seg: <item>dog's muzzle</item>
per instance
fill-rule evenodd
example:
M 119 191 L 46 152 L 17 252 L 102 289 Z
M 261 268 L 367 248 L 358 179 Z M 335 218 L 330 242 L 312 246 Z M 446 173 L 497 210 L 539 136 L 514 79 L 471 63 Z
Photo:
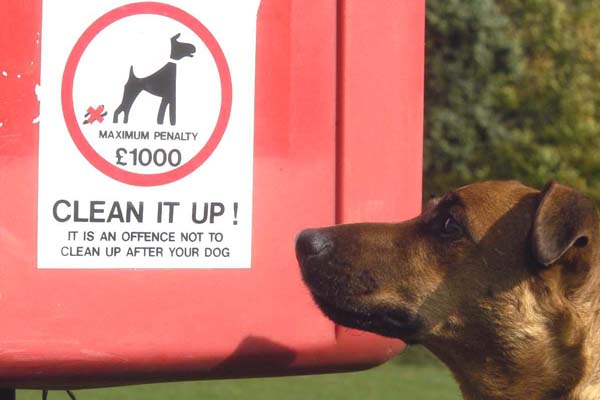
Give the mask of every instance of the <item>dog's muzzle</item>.
M 348 287 L 350 276 L 347 267 L 338 263 L 335 257 L 335 247 L 334 238 L 329 229 L 306 229 L 298 234 L 295 245 L 296 249 L 296 255 L 301 271 L 304 282 L 308 287 L 313 295 L 328 297 L 334 293 L 339 293 L 339 288 L 342 286 Z
M 301 270 L 304 281 L 314 295 L 326 298 L 334 296 L 338 298 L 370 294 L 379 287 L 369 270 L 362 268 L 357 268 L 338 246 L 335 228 L 323 228 L 321 229 L 307 229 L 301 232 L 296 239 L 296 254 Z
M 309 257 L 326 257 L 329 252 L 333 249 L 333 242 L 328 234 L 318 229 L 306 229 L 299 233 L 296 239 L 295 246 L 297 258 L 301 266 Z
M 340 235 L 340 228 L 331 227 L 319 229 L 305 229 L 297 235 L 295 244 L 296 254 L 304 282 L 308 286 L 315 302 L 326 316 L 338 324 L 353 328 L 365 330 L 388 336 L 410 340 L 420 328 L 420 322 L 416 316 L 402 308 L 392 308 L 383 304 L 370 304 L 364 299 L 379 290 L 379 283 L 367 265 L 355 265 L 343 244 L 348 238 Z

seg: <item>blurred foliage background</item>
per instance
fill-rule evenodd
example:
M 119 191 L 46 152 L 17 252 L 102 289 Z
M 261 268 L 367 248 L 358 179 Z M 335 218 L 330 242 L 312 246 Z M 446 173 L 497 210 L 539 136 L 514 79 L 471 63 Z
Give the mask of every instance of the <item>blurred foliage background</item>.
M 427 0 L 426 81 L 425 105 L 424 196 L 442 193 L 449 188 L 484 179 L 515 179 L 539 188 L 552 179 L 574 186 L 600 199 L 600 138 L 598 134 L 600 117 L 600 2 L 591 0 Z

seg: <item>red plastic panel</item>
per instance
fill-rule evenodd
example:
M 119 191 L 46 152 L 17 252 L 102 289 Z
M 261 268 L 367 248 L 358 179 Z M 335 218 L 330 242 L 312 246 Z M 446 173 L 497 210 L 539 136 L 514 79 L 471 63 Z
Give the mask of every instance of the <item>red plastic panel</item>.
M 338 74 L 337 190 L 336 223 L 348 223 L 369 221 L 395 222 L 411 218 L 420 213 L 421 204 L 424 59 L 425 1 L 408 1 L 380 0 L 376 1 L 342 0 L 339 7 Z M 362 356 L 366 364 L 373 360 L 378 348 L 381 361 L 387 358 L 402 349 L 404 343 L 386 338 L 337 326 L 338 346 L 334 354 L 339 363 L 357 364 Z M 355 349 L 369 342 L 369 350 L 361 353 Z M 343 357 L 345 347 L 352 353 L 352 357 Z
M 404 219 L 417 212 L 420 202 L 420 165 L 424 2 L 365 1 L 355 0 L 335 1 L 263 0 L 258 16 L 252 270 L 36 270 L 37 154 L 37 118 L 39 107 L 34 90 L 39 81 L 41 1 L 6 0 L 0 4 L 0 185 L 3 193 L 0 206 L 0 387 L 84 387 L 181 379 L 269 375 L 362 368 L 382 362 L 401 349 L 402 343 L 334 326 L 317 310 L 301 282 L 293 251 L 294 236 L 301 228 L 333 224 L 339 222 L 367 219 Z M 336 133 L 336 115 L 339 111 L 340 130 Z
M 339 46 L 340 56 L 340 84 L 338 150 L 338 167 L 339 171 L 337 221 L 347 223 L 367 220 L 391 222 L 411 218 L 420 212 L 421 202 L 424 63 L 424 26 L 425 2 L 385 0 L 374 1 L 344 0 L 339 19 L 343 36 L 343 45 Z

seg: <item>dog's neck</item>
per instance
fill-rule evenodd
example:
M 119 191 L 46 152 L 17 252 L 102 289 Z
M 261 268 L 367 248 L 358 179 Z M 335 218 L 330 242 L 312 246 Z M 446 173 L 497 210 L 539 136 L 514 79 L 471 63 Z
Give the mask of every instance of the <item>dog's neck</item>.
M 544 354 L 545 350 L 541 346 L 532 348 L 531 352 L 538 352 L 539 357 L 534 365 L 514 364 L 506 363 L 501 354 L 487 355 L 475 361 L 473 354 L 484 354 L 482 349 L 472 348 L 466 348 L 453 352 L 433 350 L 435 354 L 449 366 L 459 384 L 462 393 L 465 400 L 559 400 L 588 400 L 597 399 L 600 392 L 600 382 L 596 382 L 592 376 L 583 376 L 578 382 L 562 383 L 568 375 L 576 377 L 579 372 L 586 371 L 587 366 L 575 367 L 576 371 L 566 371 L 571 365 L 571 359 L 580 363 L 579 357 L 572 357 L 568 353 L 562 354 L 556 354 L 564 365 L 565 369 L 553 370 L 549 365 L 545 365 Z M 465 356 L 468 352 L 472 356 Z
M 590 277 L 578 292 L 574 300 L 581 316 L 585 334 L 585 339 L 584 352 L 586 359 L 586 373 L 584 378 L 573 392 L 573 400 L 581 400 L 596 399 L 600 397 L 600 288 L 600 263 L 596 262 L 594 267 L 591 270 Z
M 545 399 L 588 400 L 600 398 L 600 328 L 600 278 L 600 274 L 596 273 L 573 296 L 568 307 L 563 306 L 565 299 L 558 296 L 549 299 L 549 304 L 541 305 L 548 308 L 530 314 L 531 321 L 520 319 L 514 321 L 514 326 L 502 335 L 498 330 L 506 326 L 506 319 L 501 323 L 491 320 L 470 325 L 459 325 L 449 328 L 457 332 L 456 338 L 445 334 L 442 339 L 430 339 L 425 345 L 450 368 L 458 381 L 465 400 L 498 400 L 503 399 L 524 400 Z M 464 341 L 464 337 L 479 338 L 477 342 Z M 500 319 L 507 314 L 505 310 L 498 313 Z M 481 333 L 482 326 L 486 326 L 489 332 Z M 560 307 L 551 302 L 561 302 Z M 540 307 L 540 304 L 524 306 Z M 523 291 L 525 297 L 528 291 Z

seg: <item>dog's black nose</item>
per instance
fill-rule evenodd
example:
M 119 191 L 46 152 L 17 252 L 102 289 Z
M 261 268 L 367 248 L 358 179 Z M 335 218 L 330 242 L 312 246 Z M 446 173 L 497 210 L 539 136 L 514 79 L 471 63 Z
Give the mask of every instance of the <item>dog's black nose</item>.
M 320 229 L 307 229 L 300 232 L 296 238 L 295 246 L 296 250 L 296 256 L 301 264 L 307 257 L 326 253 L 329 250 L 334 246 L 329 234 Z

